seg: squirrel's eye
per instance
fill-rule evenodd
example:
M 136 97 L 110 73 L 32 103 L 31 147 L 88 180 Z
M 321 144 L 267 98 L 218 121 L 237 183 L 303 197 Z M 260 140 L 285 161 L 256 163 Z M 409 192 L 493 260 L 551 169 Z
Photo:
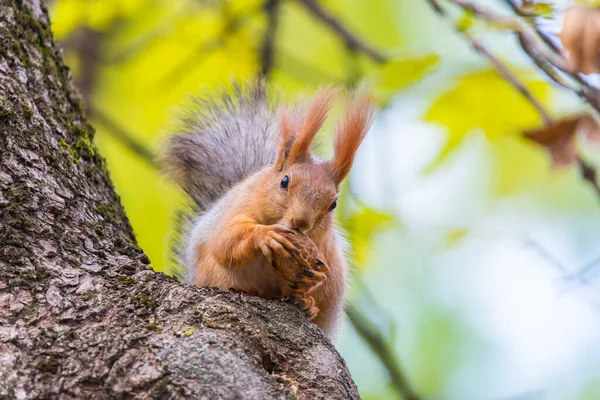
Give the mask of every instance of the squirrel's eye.
M 289 178 L 286 174 L 286 176 L 284 176 L 280 183 L 280 185 L 283 189 L 287 190 L 289 185 Z
M 337 198 L 330 206 L 328 210 L 329 211 L 331 211 L 335 209 L 337 205 Z

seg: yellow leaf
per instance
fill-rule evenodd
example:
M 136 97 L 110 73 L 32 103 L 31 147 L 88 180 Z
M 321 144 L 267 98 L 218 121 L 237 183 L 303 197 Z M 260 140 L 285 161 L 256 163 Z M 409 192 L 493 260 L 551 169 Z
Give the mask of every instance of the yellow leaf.
M 50 3 L 50 13 L 52 25 L 52 29 L 54 36 L 58 41 L 64 38 L 72 32 L 82 23 L 85 16 L 85 11 L 79 0 L 63 0 L 61 1 L 54 1 Z
M 533 1 L 524 1 L 521 6 L 522 10 L 529 14 L 534 14 L 539 16 L 550 17 L 554 10 L 554 6 L 551 2 L 539 1 L 531 2 Z
M 448 134 L 447 140 L 437 159 L 428 168 L 429 172 L 440 165 L 446 158 L 463 140 L 469 134 L 476 130 L 482 130 L 487 139 L 493 142 L 503 137 L 520 135 L 522 130 L 538 125 L 540 121 L 540 115 L 523 96 L 493 70 L 488 69 L 459 78 L 454 87 L 436 99 L 424 117 L 425 121 L 441 124 L 447 128 Z M 546 100 L 549 92 L 549 85 L 542 80 L 525 81 L 528 88 L 537 99 Z M 519 77 L 527 76 L 527 71 L 516 71 Z
M 492 154 L 495 174 L 493 178 L 492 185 L 495 194 L 499 196 L 507 196 L 533 187 L 537 185 L 546 183 L 549 178 L 553 175 L 550 169 L 549 161 L 545 152 L 521 137 L 503 137 L 492 144 Z
M 196 328 L 191 328 L 188 330 L 186 330 L 182 332 L 182 334 L 187 336 L 191 335 L 196 332 Z
M 468 234 L 468 230 L 463 228 L 464 229 L 456 229 L 448 231 L 445 236 L 445 242 L 444 244 L 446 248 L 449 248 L 461 242 Z
M 458 22 L 457 23 L 457 28 L 459 31 L 464 32 L 470 30 L 473 26 L 477 20 L 477 19 L 472 12 L 465 12 Z
M 361 205 L 359 209 L 354 211 L 351 215 L 346 218 L 342 218 L 341 222 L 342 226 L 350 238 L 350 244 L 356 265 L 356 269 L 361 269 L 367 259 L 371 249 L 371 243 L 373 236 L 392 226 L 394 221 L 394 217 L 388 214 Z

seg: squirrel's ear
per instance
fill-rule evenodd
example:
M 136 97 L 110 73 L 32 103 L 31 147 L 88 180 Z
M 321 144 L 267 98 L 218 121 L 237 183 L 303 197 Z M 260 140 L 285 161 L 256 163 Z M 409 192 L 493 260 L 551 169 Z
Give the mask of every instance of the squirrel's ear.
M 334 140 L 334 157 L 331 161 L 330 164 L 336 184 L 339 185 L 348 174 L 352 166 L 355 155 L 358 149 L 373 121 L 375 108 L 374 103 L 370 97 L 366 95 L 359 95 L 352 100 L 350 104 L 346 107 L 343 117 L 337 128 Z
M 305 115 L 303 123 L 297 123 L 298 117 L 291 114 L 288 109 L 282 109 L 280 125 L 282 140 L 276 167 L 279 171 L 287 165 L 306 160 L 310 155 L 310 147 L 315 136 L 323 124 L 331 107 L 335 91 L 329 88 L 323 88 L 317 92 Z

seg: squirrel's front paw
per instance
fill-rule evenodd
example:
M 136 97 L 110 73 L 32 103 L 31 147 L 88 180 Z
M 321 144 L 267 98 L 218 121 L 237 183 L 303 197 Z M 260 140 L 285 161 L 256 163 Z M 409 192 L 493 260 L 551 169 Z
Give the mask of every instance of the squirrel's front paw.
M 289 238 L 295 236 L 295 232 L 281 225 L 270 225 L 268 226 L 263 226 L 264 231 L 261 231 L 261 236 L 258 242 L 258 245 L 263 254 L 272 265 L 276 254 L 278 258 L 282 256 L 291 260 L 293 259 L 292 254 L 298 253 L 299 251 Z
M 288 282 L 288 288 L 284 292 L 297 297 L 303 297 L 302 295 L 311 291 L 322 283 L 326 278 L 326 273 L 329 269 L 327 265 L 319 259 L 319 253 L 317 248 L 310 238 L 304 235 L 295 232 L 290 234 L 285 233 L 284 238 L 292 243 L 295 249 L 289 256 L 284 253 L 277 252 L 273 254 L 272 266 L 277 274 L 283 279 Z

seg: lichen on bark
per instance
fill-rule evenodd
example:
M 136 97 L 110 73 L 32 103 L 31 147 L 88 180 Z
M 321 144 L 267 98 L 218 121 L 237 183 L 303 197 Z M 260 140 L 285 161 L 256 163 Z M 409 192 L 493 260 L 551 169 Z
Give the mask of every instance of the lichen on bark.
M 85 118 L 82 105 L 52 38 L 47 12 L 40 0 L 0 0 L 0 398 L 101 398 L 124 397 L 166 398 L 358 398 L 357 390 L 341 357 L 317 326 L 305 319 L 302 313 L 289 305 L 217 290 L 184 285 L 164 275 L 151 271 L 148 258 L 137 246 L 133 232 L 107 174 L 104 161 L 93 144 L 94 131 Z

